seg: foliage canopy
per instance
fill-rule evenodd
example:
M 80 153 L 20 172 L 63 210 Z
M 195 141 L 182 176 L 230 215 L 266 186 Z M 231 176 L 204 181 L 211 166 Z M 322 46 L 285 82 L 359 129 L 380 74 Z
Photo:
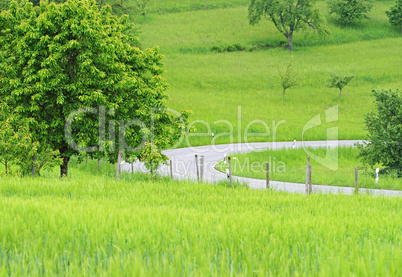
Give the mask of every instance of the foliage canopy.
M 402 32 L 402 0 L 397 0 L 394 6 L 391 7 L 390 11 L 386 11 L 386 15 L 388 16 L 389 20 L 389 21 L 393 26 L 401 28 L 400 29 L 401 34 Z
M 373 90 L 373 94 L 375 98 L 375 110 L 367 115 L 366 114 L 365 123 L 368 134 L 367 140 L 364 145 L 360 145 L 361 152 L 359 156 L 362 158 L 363 162 L 371 166 L 378 164 L 381 164 L 387 167 L 402 169 L 402 95 L 399 90 L 393 91 L 390 89 L 385 89 L 383 90 Z
M 367 15 L 373 7 L 373 4 L 371 0 L 328 0 L 328 6 L 331 14 L 335 13 L 337 21 L 343 24 L 349 24 L 358 23 L 365 19 L 369 19 Z
M 288 41 L 288 48 L 291 52 L 293 49 L 293 33 L 303 28 L 309 28 L 322 33 L 327 33 L 325 21 L 315 6 L 315 0 L 251 0 L 248 10 L 249 23 L 253 25 L 257 24 L 262 18 L 267 18 L 273 22 L 278 31 L 286 37 Z
M 150 140 L 159 149 L 172 145 L 180 137 L 187 118 L 187 112 L 173 114 L 165 110 L 166 92 L 168 85 L 161 75 L 164 71 L 158 47 L 142 50 L 134 46 L 139 39 L 127 36 L 125 32 L 133 26 L 127 22 L 127 16 L 119 17 L 113 15 L 110 6 L 98 7 L 96 1 L 86 0 L 71 0 L 61 4 L 42 2 L 40 6 L 34 7 L 31 3 L 24 0 L 19 3 L 11 2 L 9 10 L 0 12 L 0 66 L 0 101 L 5 103 L 23 118 L 33 118 L 30 127 L 33 141 L 37 141 L 59 151 L 64 161 L 61 167 L 61 175 L 67 175 L 68 162 L 72 154 L 88 152 L 99 158 L 99 153 L 116 162 L 118 153 L 130 146 L 124 155 L 139 157 L 144 143 Z
M 327 87 L 332 88 L 338 88 L 339 90 L 339 97 L 340 99 L 342 94 L 342 90 L 354 77 L 354 75 L 338 73 L 334 72 L 329 72 L 329 77 L 327 80 Z

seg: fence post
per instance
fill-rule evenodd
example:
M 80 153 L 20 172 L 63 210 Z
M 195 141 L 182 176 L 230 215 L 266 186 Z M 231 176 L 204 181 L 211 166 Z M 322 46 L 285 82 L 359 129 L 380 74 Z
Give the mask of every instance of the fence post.
M 266 166 L 266 189 L 269 189 L 270 188 L 269 183 L 269 164 L 267 161 Z
M 312 192 L 312 168 L 310 164 L 309 166 L 309 194 L 313 193 Z
M 134 173 L 134 163 L 131 163 L 131 173 Z
M 200 179 L 202 183 L 203 181 L 204 165 L 204 156 L 202 156 L 204 155 L 200 156 Z
M 195 155 L 195 164 L 196 168 L 197 180 L 199 183 L 199 174 L 198 159 L 198 155 Z
M 36 177 L 35 176 L 35 167 L 36 155 L 35 153 L 32 157 L 33 164 L 32 165 L 32 178 Z
M 173 178 L 173 169 L 172 160 L 169 160 L 170 174 L 171 178 Z
M 358 193 L 359 188 L 358 187 L 358 167 L 356 167 L 355 170 L 355 191 L 353 192 Z
M 120 152 L 118 152 L 118 158 L 117 165 L 116 178 L 117 182 L 120 178 L 120 171 L 121 157 L 122 153 Z
M 100 159 L 97 159 L 98 167 L 98 172 L 100 172 Z
M 307 157 L 306 173 L 305 191 L 305 194 L 308 195 L 309 193 L 309 179 L 310 163 L 310 157 Z
M 228 159 L 229 173 L 229 178 L 231 186 L 233 187 L 232 176 L 231 162 L 231 158 L 229 155 Z

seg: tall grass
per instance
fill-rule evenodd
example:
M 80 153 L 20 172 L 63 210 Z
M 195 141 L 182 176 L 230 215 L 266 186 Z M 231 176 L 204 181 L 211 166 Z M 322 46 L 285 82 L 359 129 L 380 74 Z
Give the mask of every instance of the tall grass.
M 0 177 L 0 275 L 69 275 L 181 276 L 230 275 L 281 276 L 286 275 L 399 276 L 401 272 L 402 254 L 401 250 L 402 230 L 400 225 L 401 199 L 368 196 L 320 195 L 303 196 L 269 191 L 255 191 L 241 187 L 233 189 L 220 186 L 171 181 L 164 179 L 151 183 L 144 175 L 138 177 L 132 176 L 116 183 L 112 177 L 95 173 L 88 173 L 78 168 L 89 166 L 83 164 L 72 169 L 70 178 L 57 180 L 48 178 L 25 179 Z

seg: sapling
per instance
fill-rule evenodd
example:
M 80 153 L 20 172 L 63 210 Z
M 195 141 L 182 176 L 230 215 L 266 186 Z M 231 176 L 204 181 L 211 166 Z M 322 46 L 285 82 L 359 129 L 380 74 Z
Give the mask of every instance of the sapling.
M 287 89 L 297 85 L 300 84 L 300 77 L 297 71 L 294 69 L 293 64 L 293 60 L 290 60 L 285 72 L 281 72 L 281 71 L 278 66 L 278 73 L 280 80 L 281 85 L 283 89 L 283 99 L 284 101 L 285 94 Z
M 342 90 L 354 77 L 354 75 L 345 74 L 333 72 L 329 72 L 329 77 L 327 80 L 327 86 L 330 88 L 338 88 L 339 90 L 339 99 L 341 99 L 342 91 Z

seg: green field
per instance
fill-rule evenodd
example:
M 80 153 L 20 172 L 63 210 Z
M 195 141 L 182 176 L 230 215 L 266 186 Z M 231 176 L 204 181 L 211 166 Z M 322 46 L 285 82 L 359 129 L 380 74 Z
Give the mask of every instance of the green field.
M 308 275 L 313 276 L 397 276 L 401 274 L 402 252 L 401 199 L 369 196 L 323 195 L 316 194 L 309 196 L 268 191 L 256 191 L 241 187 L 234 189 L 211 185 L 169 181 L 164 178 L 152 183 L 146 175 L 124 175 L 119 183 L 114 182 L 112 166 L 102 165 L 102 174 L 96 173 L 96 161 L 88 164 L 73 165 L 69 179 L 56 180 L 46 175 L 36 180 L 0 177 L 0 212 L 2 223 L 0 229 L 0 275 L 59 275 L 187 276 L 247 275 L 258 276 Z
M 358 159 L 359 150 L 351 147 L 340 147 L 333 150 L 339 160 L 331 160 L 326 163 L 320 163 L 314 159 L 309 160 L 312 167 L 312 183 L 318 185 L 323 185 L 346 186 L 353 187 L 355 184 L 355 168 L 359 167 L 359 187 L 370 188 L 385 189 L 402 190 L 402 179 L 390 174 L 381 174 L 378 183 L 375 182 L 375 170 L 370 168 L 366 168 Z M 232 155 L 232 171 L 234 175 L 239 176 L 261 179 L 266 179 L 266 163 L 270 162 L 270 180 L 300 183 L 305 183 L 306 177 L 306 163 L 307 157 L 312 155 L 307 154 L 304 149 L 291 149 L 267 150 L 249 153 Z M 319 157 L 326 158 L 326 148 L 306 149 Z M 228 164 L 226 164 L 222 161 L 217 165 L 217 169 L 223 172 L 228 168 Z M 330 166 L 336 165 L 336 169 Z
M 248 24 L 247 15 L 247 6 L 238 6 L 230 8 L 192 11 L 180 13 L 158 14 L 150 13 L 145 22 L 140 17 L 138 21 L 141 30 L 140 37 L 143 47 L 158 45 L 165 56 L 164 62 L 167 70 L 165 76 L 172 87 L 167 91 L 170 96 L 169 106 L 177 110 L 186 109 L 192 110 L 191 121 L 200 120 L 204 123 L 194 122 L 198 134 L 189 138 L 190 145 L 215 144 L 244 141 L 259 141 L 278 141 L 301 140 L 302 130 L 305 124 L 317 114 L 324 114 L 326 109 L 339 104 L 339 121 L 335 123 L 339 128 L 339 139 L 362 139 L 365 135 L 363 127 L 364 115 L 372 109 L 372 101 L 371 90 L 379 88 L 397 88 L 401 86 L 402 74 L 400 68 L 402 53 L 402 41 L 399 32 L 388 23 L 385 12 L 394 2 L 376 2 L 370 15 L 371 20 L 364 24 L 352 27 L 339 27 L 327 18 L 331 34 L 326 37 L 320 37 L 310 32 L 299 32 L 294 37 L 295 51 L 291 54 L 279 45 L 286 40 L 274 27 L 271 22 L 265 21 L 253 27 Z M 295 66 L 303 77 L 302 84 L 289 90 L 283 102 L 281 96 L 282 90 L 277 79 L 277 66 L 284 68 L 288 63 L 293 56 Z M 331 69 L 355 74 L 356 78 L 345 88 L 341 101 L 336 90 L 327 88 L 325 82 Z M 210 49 L 214 46 L 232 45 L 238 43 L 249 49 L 257 45 L 270 45 L 274 48 L 250 52 L 246 51 L 226 53 L 213 53 Z M 326 139 L 327 124 L 323 124 L 304 134 L 306 140 L 317 140 Z M 253 120 L 261 120 L 267 123 L 269 132 L 260 124 L 253 124 Z M 222 135 L 212 141 L 208 132 Z M 320 2 L 323 12 L 327 14 L 325 2 Z M 279 122 L 285 122 L 278 126 L 274 137 L 273 131 Z M 241 106 L 241 121 L 238 112 L 238 106 Z M 227 120 L 231 124 L 223 123 L 218 120 Z M 246 136 L 245 129 L 251 123 Z
M 96 161 L 78 163 L 75 157 L 70 163 L 68 178 L 58 178 L 58 169 L 42 172 L 42 176 L 32 179 L 17 176 L 17 169 L 13 167 L 11 176 L 0 175 L 0 276 L 253 276 L 402 276 L 402 198 L 375 196 L 366 194 L 338 195 L 314 193 L 308 196 L 268 190 L 252 190 L 238 182 L 233 188 L 225 181 L 217 184 L 181 182 L 162 177 L 155 180 L 146 174 L 130 174 L 123 172 L 120 181 L 116 182 L 114 167 L 103 160 L 99 171 Z M 340 27 L 330 18 L 324 0 L 317 3 L 327 20 L 330 35 L 322 37 L 308 31 L 294 34 L 294 52 L 287 51 L 284 37 L 276 30 L 271 22 L 264 21 L 252 28 L 247 21 L 247 0 L 151 0 L 146 17 L 131 14 L 130 18 L 136 25 L 142 48 L 159 45 L 167 72 L 164 76 L 170 85 L 168 107 L 178 110 L 191 110 L 190 124 L 194 129 L 180 147 L 237 142 L 323 140 L 327 138 L 327 127 L 339 127 L 339 139 L 365 139 L 364 115 L 373 109 L 372 89 L 383 88 L 402 89 L 402 39 L 398 29 L 389 25 L 385 12 L 395 1 L 376 1 L 368 21 L 351 27 Z M 265 179 L 264 162 L 271 163 L 271 180 L 304 183 L 306 155 L 302 148 L 234 155 L 243 168 L 234 166 L 234 175 Z M 354 186 L 354 167 L 360 167 L 360 187 L 402 190 L 402 179 L 382 176 L 376 185 L 371 170 L 365 170 L 356 158 L 357 149 L 341 148 L 339 152 L 339 168 L 334 172 L 312 160 L 313 184 Z M 291 60 L 303 78 L 299 86 L 289 89 L 284 100 L 278 78 L 278 67 L 284 69 Z M 354 74 L 355 78 L 345 87 L 341 100 L 337 90 L 327 88 L 325 82 L 331 70 Z M 335 106 L 339 108 L 338 121 L 325 124 L 325 110 Z M 303 133 L 303 128 L 315 115 L 321 115 L 323 124 Z M 228 48 L 238 45 L 241 51 L 217 53 L 216 49 Z M 104 2 L 131 5 L 133 0 Z M 325 149 L 308 149 L 322 157 Z M 250 167 L 243 167 L 246 159 Z M 253 162 L 258 162 L 259 166 L 251 166 Z

